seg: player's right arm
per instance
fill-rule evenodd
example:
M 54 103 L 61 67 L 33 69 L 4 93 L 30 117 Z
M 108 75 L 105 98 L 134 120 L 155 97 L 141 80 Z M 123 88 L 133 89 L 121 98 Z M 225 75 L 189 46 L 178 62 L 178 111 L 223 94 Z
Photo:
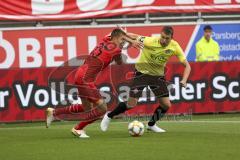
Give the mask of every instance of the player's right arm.
M 185 55 L 182 49 L 178 43 L 176 45 L 176 50 L 175 54 L 178 58 L 180 62 L 185 68 L 183 74 L 182 81 L 181 79 L 180 84 L 184 87 L 186 87 L 188 78 L 190 74 L 191 70 L 191 67 L 185 56 Z
M 189 76 L 191 71 L 191 67 L 188 61 L 186 59 L 182 61 L 181 60 L 181 65 L 182 63 L 185 67 L 183 74 L 183 77 L 181 81 L 180 80 L 180 84 L 184 87 L 186 87 L 187 83 L 187 80 Z

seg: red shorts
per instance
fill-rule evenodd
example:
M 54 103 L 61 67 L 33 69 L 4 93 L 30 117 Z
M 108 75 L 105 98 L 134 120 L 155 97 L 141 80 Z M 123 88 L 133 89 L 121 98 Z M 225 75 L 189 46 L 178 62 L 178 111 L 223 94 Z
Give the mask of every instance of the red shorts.
M 82 65 L 77 71 L 75 77 L 75 83 L 77 86 L 78 90 L 78 94 L 80 98 L 84 98 L 94 103 L 98 101 L 98 100 L 102 98 L 97 87 L 95 85 L 94 79 L 91 77 L 95 77 L 91 75 L 90 74 L 90 78 L 87 74 L 88 66 L 86 65 Z

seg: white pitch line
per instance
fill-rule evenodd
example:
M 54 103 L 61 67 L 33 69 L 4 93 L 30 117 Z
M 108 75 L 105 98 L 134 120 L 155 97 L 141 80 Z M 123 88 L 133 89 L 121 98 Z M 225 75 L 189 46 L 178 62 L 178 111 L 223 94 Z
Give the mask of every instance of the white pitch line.
M 240 121 L 213 121 L 201 120 L 203 121 L 199 120 L 201 121 L 197 121 L 193 120 L 195 121 L 159 121 L 160 125 L 162 123 L 240 123 Z M 114 123 L 119 123 L 119 124 L 123 123 L 127 123 L 132 122 L 130 121 L 128 122 L 111 122 Z M 144 120 L 143 122 L 145 122 Z
M 240 121 L 213 121 L 201 120 L 203 121 L 199 120 L 201 121 L 161 121 L 158 123 L 238 123 L 236 124 L 240 123 Z M 29 129 L 27 128 L 32 129 L 44 129 L 49 130 L 49 129 L 46 129 L 44 125 L 42 126 L 32 126 L 22 127 L 20 126 L 12 127 L 0 128 L 0 130 L 11 129 Z M 127 123 L 126 124 L 130 122 L 131 121 L 126 122 L 128 121 L 124 122 L 113 122 L 111 123 L 118 124 L 123 124 Z M 51 129 L 50 130 L 57 129 L 63 129 L 61 128 L 57 128 L 53 127 L 55 128 L 49 128 Z M 58 124 L 62 126 L 67 125 L 71 125 L 69 124 Z M 0 126 L 1 127 L 1 124 Z
M 211 121 L 203 120 L 197 121 L 193 120 L 195 121 L 165 121 L 159 122 L 162 123 L 162 122 L 169 123 L 240 123 L 240 121 Z

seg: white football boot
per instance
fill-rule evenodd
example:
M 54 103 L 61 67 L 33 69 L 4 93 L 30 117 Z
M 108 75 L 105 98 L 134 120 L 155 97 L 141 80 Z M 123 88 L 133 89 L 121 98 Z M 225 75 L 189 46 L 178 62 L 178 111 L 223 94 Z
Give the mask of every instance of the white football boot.
M 72 133 L 72 134 L 80 138 L 89 138 L 89 137 L 84 130 L 77 130 L 74 128 L 73 127 L 71 131 Z
M 108 128 L 111 121 L 111 118 L 109 117 L 108 116 L 109 111 L 108 113 L 107 111 L 103 118 L 100 125 L 101 130 L 105 132 L 105 130 L 106 132 Z
M 162 133 L 167 132 L 163 129 L 162 129 L 155 124 L 152 126 L 147 125 L 147 130 L 150 130 L 157 133 Z
M 46 128 L 49 128 L 51 124 L 54 119 L 54 118 L 53 114 L 54 110 L 53 108 L 47 108 L 45 112 L 46 116 L 45 114 L 46 118 L 45 122 L 46 124 Z

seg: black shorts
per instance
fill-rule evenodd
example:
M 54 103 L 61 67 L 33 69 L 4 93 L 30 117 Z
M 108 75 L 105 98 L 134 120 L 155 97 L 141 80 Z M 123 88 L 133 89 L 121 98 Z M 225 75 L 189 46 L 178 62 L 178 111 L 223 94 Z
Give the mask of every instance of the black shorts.
M 137 98 L 142 97 L 142 93 L 144 88 L 149 86 L 152 91 L 157 98 L 164 97 L 169 97 L 169 92 L 167 86 L 168 85 L 164 77 L 162 76 L 155 76 L 144 74 L 138 71 L 135 71 L 135 73 L 131 83 L 130 84 L 130 97 L 132 97 Z

